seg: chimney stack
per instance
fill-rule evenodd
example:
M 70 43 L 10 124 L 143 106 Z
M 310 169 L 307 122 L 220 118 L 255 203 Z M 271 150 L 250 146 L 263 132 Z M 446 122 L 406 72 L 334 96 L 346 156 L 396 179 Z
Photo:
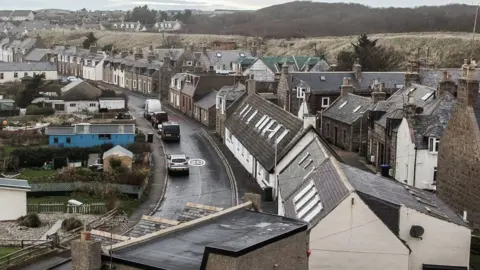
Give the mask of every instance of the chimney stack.
M 420 78 L 417 67 L 418 66 L 414 65 L 414 61 L 410 60 L 407 64 L 407 70 L 405 74 L 405 84 L 407 87 L 409 86 L 413 83 L 420 83 Z
M 91 241 L 89 232 L 82 232 L 80 240 L 74 240 L 71 247 L 72 265 L 72 270 L 100 270 L 102 266 L 101 255 L 102 252 L 101 247 L 101 241 Z
M 356 59 L 352 68 L 353 73 L 354 71 L 355 78 L 356 80 L 360 80 L 361 79 L 362 67 L 360 64 L 360 62 L 359 58 L 356 58 Z
M 284 63 L 282 66 L 282 67 L 281 71 L 282 75 L 288 75 L 289 71 L 289 67 L 288 64 Z
M 134 59 L 137 60 L 139 60 L 143 58 L 143 54 L 139 53 L 135 53 L 134 55 Z
M 251 55 L 254 57 L 258 56 L 257 55 L 257 48 L 258 50 L 256 42 L 254 42 L 251 50 Z
M 407 96 L 407 104 L 404 105 L 404 117 L 409 121 L 413 121 L 415 117 L 415 113 L 416 107 L 414 103 L 414 99 L 413 94 L 412 92 L 409 92 Z
M 435 95 L 437 98 L 441 96 L 444 92 L 448 92 L 452 94 L 452 95 L 456 97 L 457 95 L 457 86 L 453 80 L 451 80 L 451 74 L 450 74 L 446 71 L 444 71 L 443 74 L 442 81 L 439 82 L 437 86 L 436 94 Z
M 253 74 L 249 74 L 248 76 L 247 85 L 247 90 L 248 94 L 250 94 L 257 93 L 256 86 L 256 82 Z
M 384 83 L 377 82 L 374 86 L 374 90 L 371 95 L 372 95 L 372 99 L 374 103 L 376 103 L 380 101 L 386 100 L 386 93 L 383 91 L 384 87 Z
M 207 54 L 207 48 L 205 44 L 202 44 L 202 54 L 205 55 Z
M 475 107 L 477 102 L 479 87 L 479 82 L 476 78 L 475 74 L 476 70 L 475 64 L 473 63 L 468 64 L 468 60 L 466 58 L 462 67 L 462 76 L 458 79 L 459 84 L 457 94 L 457 103 L 466 106 L 471 107 Z
M 255 211 L 261 211 L 262 204 L 261 206 L 262 199 L 261 195 L 253 193 L 245 193 L 244 196 L 244 201 L 246 202 L 251 201 L 252 203 L 252 205 Z
M 351 82 L 351 78 L 349 77 L 344 77 L 343 80 L 343 84 L 341 86 L 341 96 L 344 96 L 348 94 L 348 93 L 352 93 L 354 92 L 354 88 Z
M 163 63 L 163 65 L 168 66 L 170 66 L 170 62 L 171 58 L 167 56 L 164 56 Z
M 98 47 L 96 46 L 90 46 L 90 53 L 94 54 L 97 53 L 98 49 Z

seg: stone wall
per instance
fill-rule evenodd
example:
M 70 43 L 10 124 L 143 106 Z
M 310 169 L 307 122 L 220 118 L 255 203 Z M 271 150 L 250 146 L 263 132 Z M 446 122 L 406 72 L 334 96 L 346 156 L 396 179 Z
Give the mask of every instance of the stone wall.
M 285 73 L 280 76 L 280 78 L 277 89 L 278 105 L 279 107 L 289 109 L 287 106 L 288 104 L 289 92 L 290 92 L 288 80 L 288 73 Z

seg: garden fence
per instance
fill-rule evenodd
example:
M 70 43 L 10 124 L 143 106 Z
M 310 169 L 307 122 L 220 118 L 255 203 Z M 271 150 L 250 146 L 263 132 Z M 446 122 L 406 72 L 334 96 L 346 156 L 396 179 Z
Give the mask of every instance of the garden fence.
M 27 212 L 30 213 L 68 213 L 91 214 L 99 214 L 104 213 L 108 211 L 106 203 L 95 203 L 85 204 L 77 206 L 73 205 L 69 205 L 66 203 L 41 203 L 39 204 L 27 204 Z

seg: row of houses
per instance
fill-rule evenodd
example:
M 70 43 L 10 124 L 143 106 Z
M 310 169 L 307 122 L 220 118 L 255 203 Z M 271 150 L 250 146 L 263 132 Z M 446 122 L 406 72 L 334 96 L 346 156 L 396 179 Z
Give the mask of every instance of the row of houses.
M 31 10 L 0 10 L 0 21 L 31 21 L 35 19 L 35 13 Z

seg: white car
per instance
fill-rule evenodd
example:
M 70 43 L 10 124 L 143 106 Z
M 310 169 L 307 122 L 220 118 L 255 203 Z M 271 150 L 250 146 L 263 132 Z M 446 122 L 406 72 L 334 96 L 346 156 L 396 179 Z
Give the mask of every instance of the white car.
M 182 155 L 167 155 L 168 167 L 167 165 L 168 173 L 171 174 L 174 172 L 184 173 L 188 175 L 189 173 L 189 168 L 188 159 L 189 159 L 186 155 L 180 154 Z

